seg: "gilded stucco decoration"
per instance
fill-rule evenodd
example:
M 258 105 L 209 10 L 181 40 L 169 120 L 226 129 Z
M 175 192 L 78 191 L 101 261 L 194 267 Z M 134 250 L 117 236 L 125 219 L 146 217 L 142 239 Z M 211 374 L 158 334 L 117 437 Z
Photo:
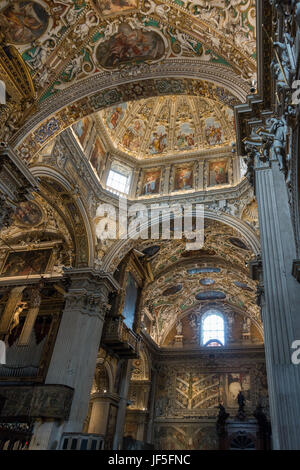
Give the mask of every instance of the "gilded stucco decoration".
M 99 117 L 102 121 L 114 145 L 118 148 L 138 158 L 175 154 L 187 152 L 196 152 L 200 149 L 231 144 L 235 137 L 233 109 L 212 99 L 187 96 L 168 96 L 159 98 L 153 98 L 125 103 L 108 108 L 99 113 Z
M 148 332 L 158 344 L 163 344 L 172 328 L 176 329 L 177 322 L 187 316 L 193 324 L 193 312 L 202 312 L 211 305 L 217 305 L 230 316 L 233 312 L 238 311 L 240 315 L 248 317 L 258 330 L 257 335 L 262 341 L 262 328 L 258 308 L 256 304 L 256 283 L 249 278 L 249 274 L 246 267 L 253 255 L 251 250 L 245 241 L 233 230 L 216 221 L 207 221 L 205 228 L 205 243 L 203 249 L 196 251 L 187 251 L 183 240 L 157 241 L 155 246 L 160 248 L 152 258 L 151 263 L 154 281 L 147 285 L 143 298 L 143 305 L 142 309 L 145 324 L 151 324 Z M 155 244 L 146 241 L 138 245 L 138 250 L 145 251 Z M 191 324 L 195 334 L 197 328 Z M 244 328 L 248 328 L 245 322 Z
M 44 101 L 48 110 L 53 97 L 60 101 L 68 89 L 74 91 L 77 84 L 90 79 L 97 80 L 101 75 L 101 81 L 106 81 L 114 70 L 122 75 L 132 77 L 153 67 L 172 67 L 172 62 L 194 60 L 193 67 L 206 65 L 230 73 L 233 81 L 241 78 L 240 85 L 248 87 L 256 72 L 255 39 L 255 6 L 253 0 L 212 2 L 186 2 L 143 0 L 126 2 L 112 1 L 105 2 L 77 0 L 54 1 L 44 0 L 10 2 L 3 0 L 0 4 L 0 21 L 4 35 L 5 42 L 16 47 L 28 69 L 36 91 L 34 103 L 27 102 L 26 120 L 35 115 L 37 109 L 42 108 Z M 57 131 L 65 127 L 54 115 L 49 121 L 43 123 L 43 128 L 37 137 L 39 143 L 43 143 Z M 2 138 L 8 141 L 21 125 L 12 126 L 8 123 L 8 128 Z M 70 124 L 74 121 L 74 110 L 61 120 Z M 123 102 L 141 96 L 141 90 L 132 90 L 135 96 L 127 97 Z M 93 105 L 87 107 L 85 115 L 96 110 Z M 7 119 L 13 123 L 17 109 Z M 190 134 L 189 129 L 181 129 L 184 135 Z M 168 82 L 173 79 L 169 75 Z M 114 102 L 122 102 L 116 98 Z M 175 70 L 173 76 L 177 75 Z

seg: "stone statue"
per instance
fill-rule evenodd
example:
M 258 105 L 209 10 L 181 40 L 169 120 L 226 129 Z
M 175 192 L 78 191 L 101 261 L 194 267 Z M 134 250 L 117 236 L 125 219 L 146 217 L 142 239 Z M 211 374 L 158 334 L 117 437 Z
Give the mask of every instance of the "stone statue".
M 244 412 L 245 402 L 245 398 L 241 390 L 238 394 L 237 399 L 239 407 L 239 411 L 240 411 Z
M 21 301 L 18 305 L 15 311 L 13 316 L 12 321 L 9 328 L 9 334 L 11 334 L 11 333 L 16 326 L 18 326 L 19 322 L 19 319 L 20 315 L 24 309 L 27 305 L 27 302 Z
M 287 67 L 282 67 L 282 70 L 280 66 L 280 65 L 277 61 L 273 60 L 271 64 L 271 72 L 274 77 L 276 80 L 276 84 L 279 89 L 289 89 L 289 84 L 288 86 L 289 80 L 289 71 Z
M 176 324 L 176 335 L 180 336 L 181 334 L 182 336 L 182 322 L 179 320 Z
M 279 163 L 280 170 L 284 171 L 285 167 L 285 148 L 287 131 L 287 127 L 286 122 L 284 117 L 281 117 L 281 119 L 272 118 L 270 121 L 271 122 L 271 126 L 269 130 L 270 134 L 273 138 L 273 142 L 271 148 Z
M 219 409 L 216 426 L 218 435 L 221 436 L 225 434 L 225 428 L 226 420 L 228 419 L 229 415 L 229 413 L 227 413 L 225 407 L 220 403 L 218 407 Z

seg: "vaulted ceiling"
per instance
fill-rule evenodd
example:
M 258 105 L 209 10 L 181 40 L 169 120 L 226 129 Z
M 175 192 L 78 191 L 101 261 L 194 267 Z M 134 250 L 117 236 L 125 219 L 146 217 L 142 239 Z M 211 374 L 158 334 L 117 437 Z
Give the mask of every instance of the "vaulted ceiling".
M 152 330 L 152 337 L 159 344 L 163 344 L 168 334 L 178 320 L 183 318 L 191 312 L 211 305 L 223 309 L 227 305 L 230 311 L 238 310 L 243 315 L 248 316 L 262 334 L 262 326 L 256 301 L 256 282 L 250 279 L 248 264 L 253 256 L 252 250 L 234 229 L 220 222 L 205 220 L 205 239 L 203 249 L 194 251 L 186 250 L 186 240 L 152 241 L 141 242 L 137 248 L 150 258 L 154 280 L 148 284 L 143 295 L 143 306 L 155 319 L 156 328 Z

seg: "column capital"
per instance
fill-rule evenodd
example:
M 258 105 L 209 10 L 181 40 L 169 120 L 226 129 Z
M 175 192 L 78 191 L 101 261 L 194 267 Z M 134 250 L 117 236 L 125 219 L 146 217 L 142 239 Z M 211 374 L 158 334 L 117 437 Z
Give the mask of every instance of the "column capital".
M 65 295 L 67 301 L 66 308 L 71 309 L 80 309 L 82 314 L 95 315 L 104 318 L 106 313 L 110 308 L 108 301 L 108 297 L 110 293 L 119 289 L 119 285 L 112 275 L 103 271 L 99 271 L 92 268 L 64 268 L 64 276 L 67 281 L 68 286 Z

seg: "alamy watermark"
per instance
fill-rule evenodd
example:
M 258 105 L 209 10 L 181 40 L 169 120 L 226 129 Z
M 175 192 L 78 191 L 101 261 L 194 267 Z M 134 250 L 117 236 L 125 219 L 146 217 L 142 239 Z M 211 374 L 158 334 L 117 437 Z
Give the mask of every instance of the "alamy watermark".
M 294 340 L 291 346 L 291 349 L 296 350 L 292 353 L 291 360 L 294 365 L 299 365 L 300 363 L 300 340 Z
M 170 205 L 166 203 L 146 205 L 142 203 L 136 203 L 128 206 L 127 199 L 120 197 L 118 214 L 116 206 L 106 203 L 99 204 L 96 214 L 96 234 L 99 240 L 116 239 L 167 239 L 186 239 L 186 250 L 197 250 L 202 248 L 204 244 L 204 204 L 187 204 L 183 205 L 174 203 Z
M 0 340 L 0 365 L 2 364 L 6 364 L 6 346 L 4 341 Z
M 6 103 L 6 86 L 4 82 L 5 81 L 0 80 L 0 105 L 5 105 Z

